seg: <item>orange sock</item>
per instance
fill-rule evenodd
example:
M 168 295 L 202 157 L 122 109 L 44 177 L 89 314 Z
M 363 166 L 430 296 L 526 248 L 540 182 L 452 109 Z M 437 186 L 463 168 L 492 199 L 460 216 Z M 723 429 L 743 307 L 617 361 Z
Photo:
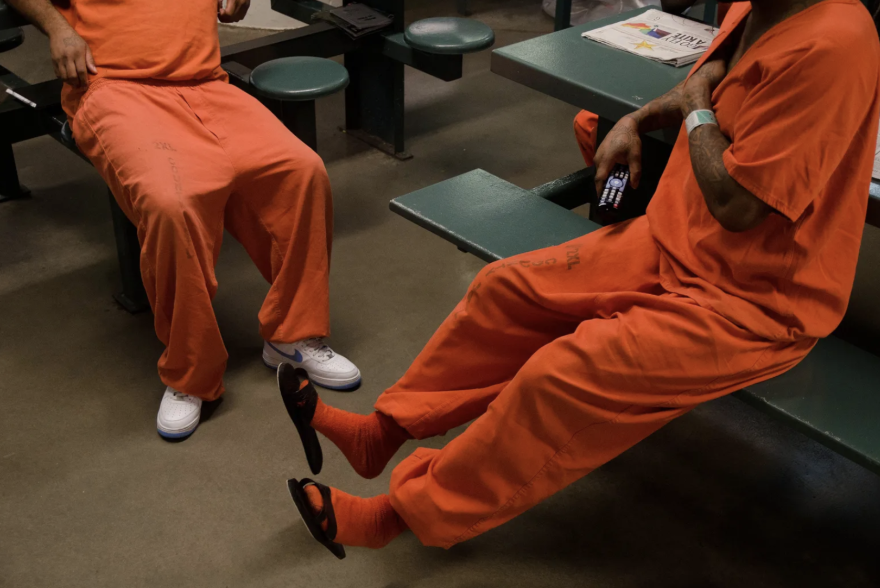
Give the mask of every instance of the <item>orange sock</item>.
M 374 478 L 381 474 L 388 462 L 407 439 L 413 438 L 390 417 L 378 412 L 366 416 L 352 413 L 331 407 L 322 402 L 319 397 L 311 423 L 313 428 L 324 435 L 340 449 L 356 472 L 363 477 L 369 479 Z
M 371 498 L 362 498 L 353 496 L 331 487 L 331 500 L 336 519 L 337 529 L 336 537 L 331 540 L 346 546 L 366 547 L 376 549 L 384 547 L 399 534 L 408 529 L 407 525 L 391 506 L 389 496 L 384 494 Z M 317 514 L 323 507 L 323 499 L 318 488 L 311 484 L 305 490 L 312 511 Z M 322 523 L 322 528 L 326 531 L 328 524 L 326 520 Z

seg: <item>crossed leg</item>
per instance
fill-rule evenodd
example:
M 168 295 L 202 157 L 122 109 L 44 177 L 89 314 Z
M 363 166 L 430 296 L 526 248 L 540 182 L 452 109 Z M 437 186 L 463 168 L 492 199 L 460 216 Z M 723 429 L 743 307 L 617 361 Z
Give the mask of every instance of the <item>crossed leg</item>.
M 418 449 L 393 470 L 389 496 L 363 500 L 334 490 L 332 502 L 351 518 L 338 517 L 337 542 L 380 547 L 402 530 L 402 520 L 424 544 L 448 547 L 502 524 L 595 469 L 698 404 L 778 374 L 795 365 L 813 345 L 766 342 L 686 298 L 665 292 L 658 282 L 659 254 L 644 217 L 553 247 L 492 264 L 480 272 L 468 292 L 400 381 L 378 398 L 373 419 L 390 418 L 400 431 L 421 439 L 476 419 L 464 432 L 440 450 Z M 313 508 L 324 506 L 317 489 L 309 490 Z M 378 508 L 356 511 L 351 505 L 368 500 Z M 349 416 L 341 411 L 330 421 L 341 422 Z

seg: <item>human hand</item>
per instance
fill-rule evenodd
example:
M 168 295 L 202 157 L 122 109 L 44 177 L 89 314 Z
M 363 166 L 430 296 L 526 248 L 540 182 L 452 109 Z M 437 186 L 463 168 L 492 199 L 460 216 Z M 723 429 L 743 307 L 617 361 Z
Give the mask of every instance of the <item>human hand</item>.
M 246 15 L 250 5 L 250 0 L 226 0 L 226 7 L 223 6 L 223 0 L 218 0 L 218 18 L 221 23 L 232 23 L 241 21 Z
M 88 83 L 88 74 L 96 75 L 98 72 L 90 49 L 87 44 L 76 31 L 65 22 L 55 30 L 49 32 L 50 51 L 55 73 L 58 78 L 75 87 L 85 87 Z
M 609 175 L 616 164 L 628 165 L 630 174 L 630 183 L 633 188 L 637 188 L 640 180 L 641 172 L 641 164 L 642 144 L 636 120 L 629 116 L 625 116 L 617 122 L 601 144 L 598 149 L 594 159 L 596 169 L 595 180 L 597 194 L 601 194 Z

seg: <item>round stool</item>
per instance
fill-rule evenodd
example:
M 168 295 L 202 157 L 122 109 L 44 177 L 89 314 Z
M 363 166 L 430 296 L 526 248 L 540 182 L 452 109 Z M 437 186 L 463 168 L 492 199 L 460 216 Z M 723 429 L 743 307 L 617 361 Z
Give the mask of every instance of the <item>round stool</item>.
M 328 59 L 303 56 L 293 56 L 274 60 L 261 64 L 251 72 L 250 83 L 260 95 L 276 103 L 280 113 L 276 111 L 285 126 L 313 150 L 317 149 L 315 110 L 315 100 L 335 93 L 347 87 L 349 80 L 348 73 L 344 66 Z
M 408 26 L 404 35 L 406 42 L 413 48 L 426 53 L 446 55 L 459 55 L 479 51 L 489 47 L 494 43 L 495 38 L 493 30 L 487 25 L 476 20 L 452 17 L 437 17 L 417 21 Z
M 0 53 L 13 49 L 21 45 L 23 41 L 23 34 L 21 28 L 14 28 L 12 29 L 0 30 Z

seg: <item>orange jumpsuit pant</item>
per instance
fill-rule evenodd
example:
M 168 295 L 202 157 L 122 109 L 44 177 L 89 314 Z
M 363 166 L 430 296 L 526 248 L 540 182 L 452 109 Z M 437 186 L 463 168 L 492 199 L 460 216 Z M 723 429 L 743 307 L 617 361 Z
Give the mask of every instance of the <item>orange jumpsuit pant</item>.
M 78 145 L 99 171 L 129 219 L 136 225 L 141 246 L 141 274 L 155 318 L 156 333 L 166 347 L 157 365 L 164 384 L 209 401 L 223 393 L 222 378 L 228 356 L 211 306 L 218 285 L 214 273 L 224 228 L 242 244 L 271 287 L 259 312 L 260 332 L 265 341 L 288 342 L 329 334 L 328 283 L 332 220 L 330 184 L 322 160 L 255 99 L 223 81 L 181 83 L 143 81 L 97 80 L 91 85 L 75 115 L 72 128 Z
M 597 147 L 597 138 L 598 116 L 585 110 L 581 110 L 574 120 L 574 133 L 585 162 L 588 167 L 594 165 L 594 158 Z
M 448 547 L 502 524 L 592 471 L 697 405 L 784 372 L 803 358 L 816 341 L 776 342 L 760 338 L 688 298 L 669 293 L 660 285 L 660 252 L 651 235 L 646 216 L 589 234 L 562 245 L 528 253 L 488 265 L 477 275 L 468 292 L 428 343 L 403 378 L 379 397 L 375 408 L 393 419 L 417 439 L 434 436 L 476 419 L 464 432 L 440 450 L 419 448 L 393 470 L 389 495 L 394 508 L 425 545 Z

